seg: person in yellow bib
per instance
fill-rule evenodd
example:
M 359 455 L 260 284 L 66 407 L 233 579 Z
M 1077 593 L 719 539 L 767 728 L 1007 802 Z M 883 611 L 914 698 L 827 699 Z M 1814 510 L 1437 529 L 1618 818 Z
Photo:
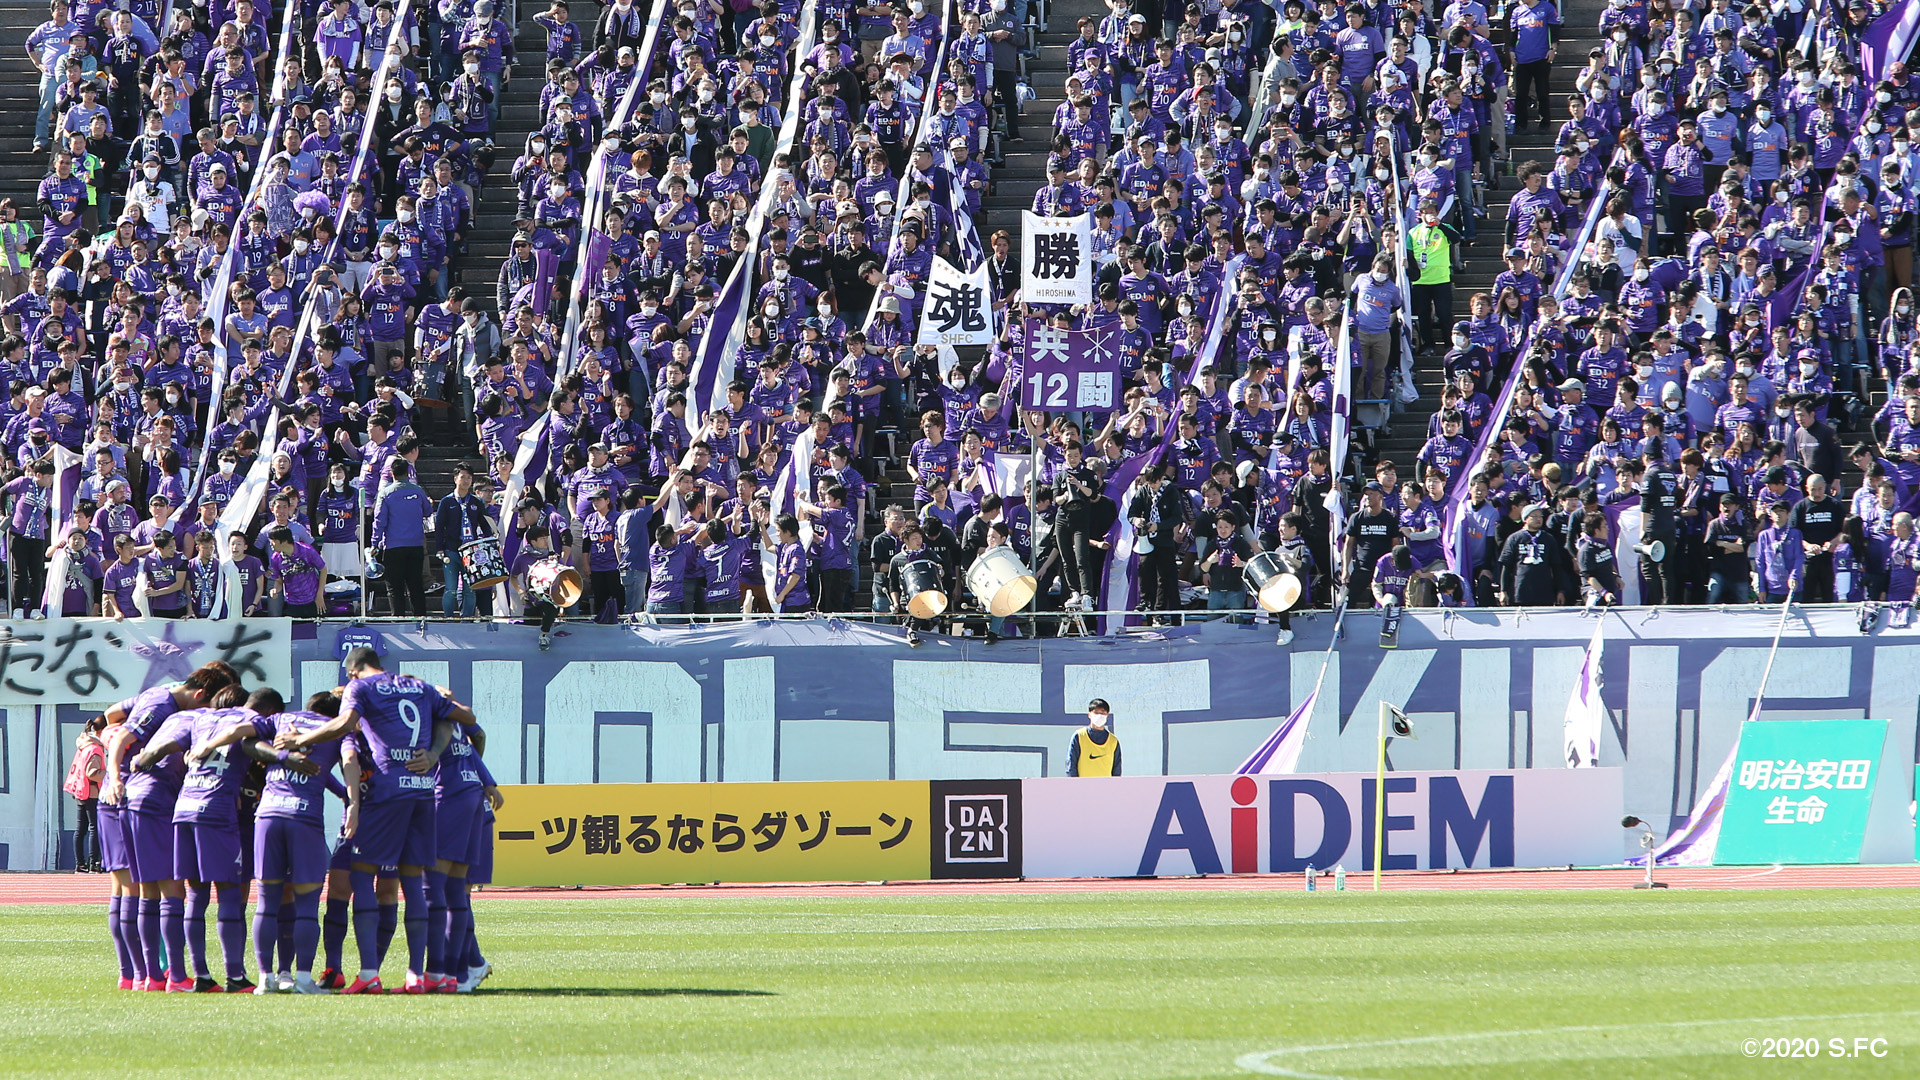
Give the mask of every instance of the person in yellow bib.
M 1108 703 L 1104 699 L 1094 698 L 1087 706 L 1088 724 L 1076 730 L 1070 744 L 1067 775 L 1074 777 L 1116 777 L 1121 775 L 1121 752 L 1118 738 L 1109 728 L 1111 713 Z

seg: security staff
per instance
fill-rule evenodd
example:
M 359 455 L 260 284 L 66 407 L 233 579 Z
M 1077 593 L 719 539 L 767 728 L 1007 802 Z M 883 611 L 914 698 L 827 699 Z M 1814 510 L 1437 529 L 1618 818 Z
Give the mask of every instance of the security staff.
M 1087 706 L 1088 724 L 1075 732 L 1070 743 L 1067 775 L 1075 777 L 1104 777 L 1121 775 L 1121 752 L 1118 737 L 1108 729 L 1111 711 L 1105 699 L 1095 698 Z
M 1430 199 L 1421 203 L 1421 221 L 1406 235 L 1410 258 L 1412 314 L 1419 324 L 1420 339 L 1431 349 L 1445 341 L 1448 330 L 1453 324 L 1452 285 L 1453 253 L 1461 243 L 1460 235 L 1453 227 L 1440 221 L 1437 204 Z

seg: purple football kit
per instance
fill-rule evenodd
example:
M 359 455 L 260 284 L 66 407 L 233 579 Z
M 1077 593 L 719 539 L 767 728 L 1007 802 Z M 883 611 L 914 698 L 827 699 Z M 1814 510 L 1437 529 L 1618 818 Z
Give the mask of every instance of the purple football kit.
M 435 862 L 435 776 L 411 772 L 406 766 L 416 752 L 431 748 L 434 723 L 449 717 L 452 705 L 437 689 L 416 677 L 382 672 L 348 684 L 341 709 L 357 712 L 370 754 L 363 764 L 368 776 L 368 786 L 354 843 L 354 861 L 378 866 L 395 865 L 425 866 Z

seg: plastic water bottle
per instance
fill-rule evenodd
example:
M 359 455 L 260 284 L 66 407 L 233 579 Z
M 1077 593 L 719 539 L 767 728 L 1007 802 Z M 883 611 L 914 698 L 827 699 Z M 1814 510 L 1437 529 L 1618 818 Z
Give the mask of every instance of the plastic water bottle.
M 1334 873 L 1334 891 L 1345 891 L 1346 887 L 1346 874 L 1343 864 L 1337 864 Z
M 1317 874 L 1315 866 L 1309 865 L 1305 871 L 1305 891 L 1317 891 Z

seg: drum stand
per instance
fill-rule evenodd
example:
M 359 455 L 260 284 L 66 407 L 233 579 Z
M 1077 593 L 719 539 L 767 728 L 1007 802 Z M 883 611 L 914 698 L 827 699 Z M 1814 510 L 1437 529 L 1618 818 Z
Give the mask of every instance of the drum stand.
M 1093 636 L 1088 629 L 1083 611 L 1077 608 L 1058 612 L 1057 637 L 1088 637 Z

